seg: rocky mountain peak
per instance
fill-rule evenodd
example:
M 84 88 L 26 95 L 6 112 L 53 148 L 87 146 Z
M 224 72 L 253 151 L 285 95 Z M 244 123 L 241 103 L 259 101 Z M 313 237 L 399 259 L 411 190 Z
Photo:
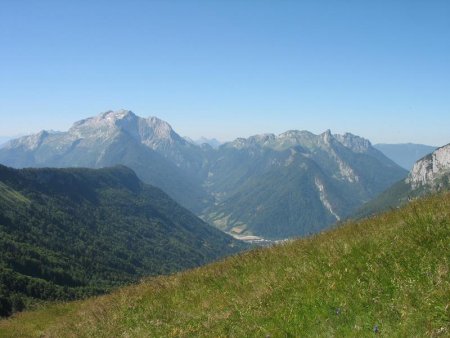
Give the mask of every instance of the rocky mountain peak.
M 433 185 L 436 179 L 437 179 L 443 175 L 450 173 L 450 144 L 449 144 L 437 149 L 432 153 L 424 157 L 420 160 L 415 163 L 407 179 L 407 180 L 411 185 L 413 189 L 417 188 L 424 185 Z
M 122 109 L 121 110 L 113 111 L 112 110 L 99 114 L 99 118 L 100 117 L 103 119 L 119 120 L 126 119 L 134 118 L 138 117 L 131 111 Z
M 174 137 L 175 133 L 169 123 L 160 119 L 156 117 L 152 116 L 153 117 L 150 117 L 145 120 L 148 127 L 152 129 L 153 135 L 156 137 L 166 139 L 170 139 Z
M 10 141 L 5 145 L 5 149 L 22 148 L 23 148 L 30 151 L 37 149 L 48 136 L 49 132 L 45 130 L 43 130 L 39 132 L 39 133 L 31 135 L 21 137 Z
M 261 134 L 250 137 L 249 140 L 256 143 L 265 143 L 273 141 L 275 139 L 275 135 L 270 133 L 264 133 L 266 134 Z
M 72 128 L 76 129 L 76 128 L 88 126 L 97 127 L 103 125 L 114 125 L 117 121 L 137 119 L 138 117 L 131 111 L 122 109 L 122 110 L 113 111 L 111 110 L 101 113 L 96 116 L 85 119 L 75 122 Z
M 108 138 L 115 134 L 120 128 L 135 132 L 138 118 L 133 112 L 126 110 L 119 110 L 117 111 L 106 111 L 94 117 L 88 118 L 74 123 L 69 132 L 73 137 L 80 138 Z
M 69 134 L 76 138 L 99 139 L 107 139 L 124 132 L 136 140 L 152 148 L 156 148 L 162 143 L 171 143 L 175 142 L 186 143 L 186 141 L 176 134 L 168 123 L 154 116 L 146 118 L 142 118 L 136 115 L 131 110 L 123 110 L 112 111 L 112 110 L 104 112 L 94 117 L 89 118 L 76 122 L 69 131 Z
M 260 134 L 251 136 L 247 138 L 238 138 L 231 142 L 227 144 L 224 145 L 229 146 L 230 146 L 237 149 L 250 148 L 258 147 L 263 146 L 267 146 L 273 142 L 275 140 L 276 136 L 273 134 L 268 133 L 266 134 Z
M 317 136 L 312 133 L 308 131 L 302 130 L 289 130 L 285 132 L 278 135 L 277 138 L 279 140 L 289 140 L 287 139 L 294 140 L 301 140 L 306 138 L 317 137 Z
M 344 135 L 334 134 L 329 129 L 324 132 L 317 135 L 310 132 L 302 130 L 289 130 L 276 136 L 273 134 L 261 134 L 252 136 L 248 138 L 239 138 L 230 143 L 231 146 L 235 148 L 245 148 L 258 146 L 279 149 L 286 149 L 300 145 L 300 146 L 312 149 L 316 147 L 321 147 L 327 150 L 333 144 L 338 142 L 355 153 L 365 153 L 372 148 L 370 141 L 361 137 L 346 132 Z
M 320 133 L 320 138 L 322 139 L 324 143 L 328 145 L 331 141 L 333 138 L 333 136 L 330 129 L 327 129 L 326 131 L 321 134 Z
M 364 138 L 354 135 L 350 133 L 346 133 L 343 135 L 335 134 L 334 136 L 341 144 L 355 152 L 359 153 L 363 153 L 368 151 L 372 146 L 370 141 Z

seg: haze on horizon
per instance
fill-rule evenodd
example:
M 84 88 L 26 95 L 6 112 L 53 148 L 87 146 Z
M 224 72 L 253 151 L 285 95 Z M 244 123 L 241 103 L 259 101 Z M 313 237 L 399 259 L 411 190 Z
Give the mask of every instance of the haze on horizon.
M 283 1 L 237 2 L 232 1 L 114 2 L 106 1 L 65 3 L 45 0 L 38 2 L 4 2 L 0 14 L 0 41 L 3 51 L 0 55 L 0 136 L 13 136 L 51 129 L 65 131 L 76 121 L 110 110 L 128 109 L 143 117 L 154 115 L 170 123 L 179 134 L 195 139 L 203 136 L 223 141 L 268 132 L 278 134 L 291 129 L 308 130 L 317 134 L 329 129 L 336 133 L 350 132 L 368 138 L 374 143 L 420 143 L 440 146 L 450 142 L 450 19 L 450 1 L 415 1 L 339 2 L 323 1 L 305 2 Z

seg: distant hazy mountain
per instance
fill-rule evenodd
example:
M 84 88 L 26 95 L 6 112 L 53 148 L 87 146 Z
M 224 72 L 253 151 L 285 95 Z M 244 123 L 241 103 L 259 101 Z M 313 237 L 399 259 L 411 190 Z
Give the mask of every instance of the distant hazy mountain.
M 198 176 L 201 171 L 203 160 L 201 149 L 191 144 L 174 132 L 169 124 L 155 117 L 142 118 L 129 111 L 121 110 L 114 112 L 110 111 L 75 123 L 69 131 L 60 133 L 52 133 L 45 131 L 30 136 L 26 136 L 10 141 L 7 145 L 0 149 L 0 163 L 9 166 L 18 168 L 29 167 L 82 167 L 99 168 L 121 164 L 132 168 L 143 181 L 161 188 L 181 204 L 193 211 L 200 211 L 209 198 L 202 188 Z
M 328 131 L 318 136 L 306 131 L 289 131 L 278 136 L 271 134 L 259 135 L 224 144 L 214 153 L 205 186 L 216 199 L 216 204 L 205 211 L 203 217 L 223 230 L 240 233 L 251 233 L 270 238 L 278 238 L 308 234 L 316 232 L 352 213 L 358 206 L 374 197 L 393 183 L 404 177 L 407 172 L 372 147 L 369 141 L 351 134 L 333 135 Z
M 4 144 L 11 139 L 13 138 L 10 137 L 0 136 L 0 147 Z
M 379 150 L 383 153 L 389 158 L 407 170 L 411 170 L 415 162 L 424 156 L 434 151 L 437 147 L 420 144 L 407 143 L 405 144 L 375 144 L 374 147 Z
M 204 137 L 202 137 L 194 141 L 197 145 L 207 144 L 214 148 L 218 148 L 222 143 L 216 139 L 214 138 L 209 139 Z
M 242 249 L 243 244 L 205 223 L 193 214 L 180 206 L 159 189 L 142 183 L 131 169 L 124 167 L 97 169 L 26 169 L 18 170 L 0 166 L 0 315 L 8 315 L 8 302 L 33 298 L 48 299 L 70 299 L 104 291 L 113 286 L 136 281 L 140 276 L 168 273 L 200 265 Z
M 351 134 L 333 135 L 328 131 L 318 136 L 306 131 L 289 131 L 278 136 L 271 134 L 254 136 L 246 139 L 240 138 L 220 146 L 216 149 L 204 142 L 200 147 L 190 140 L 181 137 L 165 122 L 155 117 L 141 118 L 129 111 L 122 110 L 115 112 L 111 111 L 75 123 L 69 131 L 55 134 L 44 131 L 37 134 L 13 140 L 0 150 L 0 163 L 15 167 L 89 167 L 96 168 L 121 164 L 132 168 L 143 181 L 161 188 L 181 204 L 223 230 L 235 233 L 261 235 L 271 238 L 282 238 L 316 232 L 345 217 L 395 182 L 406 176 L 407 172 L 374 148 L 369 141 Z
M 396 207 L 406 202 L 410 199 L 418 197 L 438 191 L 450 189 L 450 144 L 437 149 L 416 162 L 408 175 L 405 179 L 395 184 L 373 200 L 364 205 L 357 213 L 357 216 L 367 216 L 373 214 L 378 213 L 387 209 Z

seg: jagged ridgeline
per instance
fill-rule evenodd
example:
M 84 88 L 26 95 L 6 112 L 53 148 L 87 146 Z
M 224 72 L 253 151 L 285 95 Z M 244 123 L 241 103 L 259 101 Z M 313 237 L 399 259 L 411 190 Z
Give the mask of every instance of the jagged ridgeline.
M 176 203 L 160 189 L 142 183 L 131 169 L 123 166 L 101 169 L 16 169 L 0 166 L 0 315 L 7 315 L 37 300 L 73 299 L 104 292 L 113 287 L 136 281 L 142 276 L 169 273 L 201 265 L 216 259 L 242 250 L 245 246 L 231 237 L 205 223 L 189 211 Z
M 122 164 L 132 168 L 143 181 L 161 188 L 178 202 L 222 230 L 237 234 L 253 234 L 275 239 L 308 234 L 319 231 L 351 214 L 362 205 L 405 176 L 407 172 L 374 148 L 369 141 L 351 134 L 335 135 L 328 131 L 318 135 L 305 131 L 289 131 L 280 135 L 266 134 L 233 141 L 214 148 L 206 144 L 199 146 L 187 139 L 179 136 L 166 122 L 154 117 L 142 118 L 129 111 L 122 110 L 115 112 L 111 111 L 75 123 L 69 131 L 61 133 L 45 132 L 11 141 L 0 150 L 0 163 L 15 167 L 100 167 Z

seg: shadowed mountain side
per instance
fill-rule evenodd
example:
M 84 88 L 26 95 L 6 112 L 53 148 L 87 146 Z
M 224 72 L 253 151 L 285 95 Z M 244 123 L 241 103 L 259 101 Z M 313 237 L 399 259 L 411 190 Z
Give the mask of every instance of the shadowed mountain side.
M 142 183 L 133 171 L 123 166 L 101 169 L 25 169 L 19 170 L 0 166 L 0 301 L 3 316 L 14 310 L 12 301 L 19 299 L 26 304 L 33 303 L 35 299 L 72 299 L 106 291 L 115 286 L 136 281 L 143 276 L 169 273 L 200 265 L 241 250 L 247 246 L 207 224 L 179 205 L 159 189 Z

